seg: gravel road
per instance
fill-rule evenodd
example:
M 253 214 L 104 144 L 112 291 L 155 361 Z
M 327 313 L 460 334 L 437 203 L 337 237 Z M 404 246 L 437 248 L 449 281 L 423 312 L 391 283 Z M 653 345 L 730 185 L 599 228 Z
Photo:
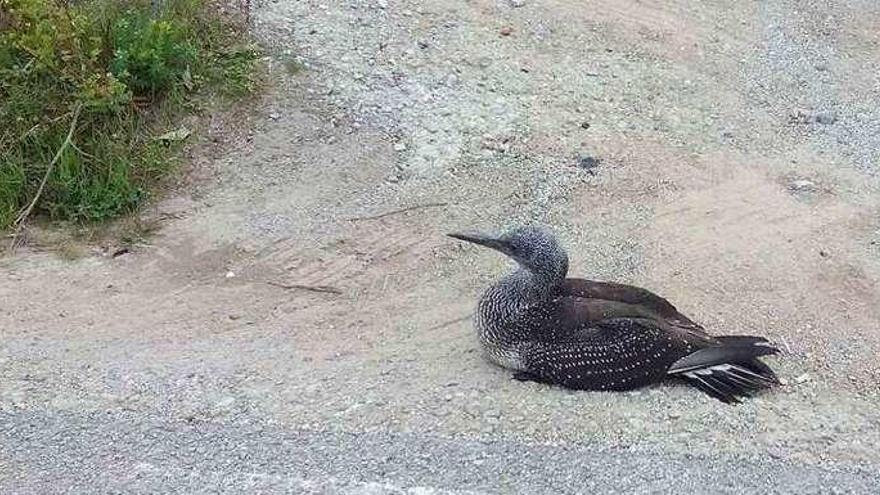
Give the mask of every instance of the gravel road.
M 211 116 L 188 151 L 193 161 L 180 187 L 143 212 L 142 223 L 156 229 L 120 256 L 113 241 L 48 243 L 34 230 L 30 246 L 0 263 L 0 493 L 257 492 L 354 493 L 512 492 L 877 493 L 880 489 L 880 305 L 880 4 L 873 1 L 728 2 L 724 1 L 278 0 L 254 2 L 253 30 L 266 46 L 269 83 L 264 97 L 227 113 Z M 572 275 L 634 283 L 658 292 L 714 333 L 767 335 L 786 351 L 769 362 L 788 384 L 736 407 L 727 407 L 687 387 L 670 384 L 627 393 L 576 393 L 515 380 L 481 358 L 468 317 L 481 290 L 510 267 L 504 259 L 443 237 L 462 228 L 498 228 L 528 221 L 550 223 L 570 251 Z
M 82 493 L 96 490 L 113 493 L 263 493 L 270 492 L 378 494 L 515 493 L 659 493 L 674 487 L 682 493 L 797 493 L 801 494 L 870 493 L 877 485 L 877 473 L 787 463 L 767 457 L 750 458 L 648 452 L 638 449 L 606 449 L 560 445 L 556 446 L 493 440 L 457 439 L 383 432 L 335 433 L 294 430 L 251 422 L 226 424 L 181 424 L 130 413 L 99 412 L 88 414 L 3 414 L 0 418 L 0 434 L 4 458 L 14 459 L 0 485 L 5 493 Z

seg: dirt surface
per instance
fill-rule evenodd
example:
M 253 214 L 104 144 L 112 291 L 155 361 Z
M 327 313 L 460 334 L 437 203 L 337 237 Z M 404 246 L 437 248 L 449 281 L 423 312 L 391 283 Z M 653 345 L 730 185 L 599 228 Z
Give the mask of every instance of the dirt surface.
M 283 440 L 304 431 L 343 444 L 341 434 L 417 439 L 445 438 L 466 450 L 470 442 L 503 442 L 538 457 L 590 448 L 621 460 L 633 449 L 651 451 L 642 462 L 681 470 L 685 453 L 723 471 L 731 459 L 762 459 L 792 477 L 835 485 L 830 472 L 863 473 L 838 485 L 858 492 L 880 481 L 880 369 L 880 33 L 880 6 L 874 2 L 597 2 L 460 0 L 327 2 L 278 0 L 255 5 L 254 30 L 266 43 L 273 86 L 255 108 L 229 119 L 193 151 L 192 183 L 144 214 L 162 220 L 162 229 L 127 254 L 114 257 L 97 252 L 73 262 L 34 246 L 0 262 L 0 406 L 4 441 L 0 449 L 0 487 L 38 491 L 52 484 L 38 474 L 45 442 L 37 442 L 23 425 L 49 423 L 74 438 L 58 445 L 58 459 L 75 455 L 77 442 L 101 442 L 101 413 L 167 428 L 222 429 L 233 439 L 246 437 L 241 425 L 267 425 Z M 510 267 L 500 256 L 456 243 L 442 234 L 461 228 L 497 229 L 532 220 L 553 225 L 569 250 L 573 275 L 635 283 L 660 293 L 715 333 L 755 333 L 769 336 L 788 352 L 771 362 L 789 385 L 732 408 L 683 386 L 660 386 L 628 393 L 576 393 L 516 381 L 481 358 L 469 319 L 479 292 Z M 354 485 L 333 485 L 334 459 L 322 457 L 326 470 L 284 468 L 311 480 L 282 489 L 382 493 L 429 485 L 439 490 L 509 491 L 504 481 L 457 482 L 407 471 L 366 470 L 346 475 Z M 144 491 L 191 487 L 186 464 L 121 442 L 125 460 L 175 468 Z M 750 484 L 750 492 L 804 492 L 803 485 Z M 673 476 L 640 487 L 645 491 L 681 486 Z M 765 468 L 751 463 L 741 473 L 767 479 Z M 236 463 L 219 460 L 210 469 L 237 472 Z M 585 479 L 572 479 L 570 488 L 602 487 Z M 549 490 L 571 474 L 547 474 Z M 198 457 L 211 450 L 210 434 Z

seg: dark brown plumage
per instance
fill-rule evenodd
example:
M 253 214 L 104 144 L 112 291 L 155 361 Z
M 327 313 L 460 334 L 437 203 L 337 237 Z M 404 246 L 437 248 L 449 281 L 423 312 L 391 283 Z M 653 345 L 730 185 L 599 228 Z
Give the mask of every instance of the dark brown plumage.
M 758 357 L 779 352 L 762 337 L 744 336 L 712 336 L 663 298 L 644 289 L 628 285 L 567 278 L 568 257 L 551 233 L 543 228 L 526 227 L 498 236 L 471 234 L 449 234 L 456 238 L 495 249 L 516 260 L 520 267 L 487 290 L 479 303 L 475 321 L 481 343 L 490 361 L 515 371 L 514 378 L 589 390 L 629 390 L 672 377 L 681 378 L 711 396 L 728 403 L 738 402 L 740 397 L 778 383 L 776 376 Z

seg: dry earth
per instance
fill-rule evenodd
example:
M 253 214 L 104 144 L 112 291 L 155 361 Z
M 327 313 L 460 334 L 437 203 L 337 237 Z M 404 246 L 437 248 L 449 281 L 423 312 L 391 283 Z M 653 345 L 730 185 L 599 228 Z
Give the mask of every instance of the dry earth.
M 299 492 L 399 493 L 408 490 L 555 491 L 610 490 L 626 472 L 680 470 L 628 486 L 633 491 L 666 491 L 717 469 L 719 485 L 692 485 L 693 491 L 735 491 L 740 479 L 753 492 L 870 492 L 880 484 L 880 370 L 880 30 L 880 5 L 871 1 L 756 2 L 495 0 L 363 1 L 273 0 L 254 5 L 254 30 L 267 45 L 273 88 L 252 110 L 219 118 L 207 142 L 194 146 L 191 183 L 144 215 L 164 219 L 158 233 L 123 257 L 94 254 L 72 262 L 36 245 L 0 262 L 0 485 L 4 492 L 285 490 Z M 459 228 L 500 228 L 530 220 L 553 225 L 568 246 L 575 275 L 635 283 L 657 291 L 716 333 L 759 333 L 777 341 L 787 352 L 772 362 L 789 385 L 736 407 L 727 407 L 683 386 L 661 386 L 628 393 L 576 393 L 515 381 L 480 358 L 468 317 L 480 291 L 509 267 L 505 260 L 442 236 Z M 482 445 L 505 460 L 519 451 L 555 463 L 530 481 L 514 459 L 456 480 L 462 466 L 442 456 L 447 477 L 428 477 L 408 462 L 452 446 Z M 212 461 L 218 438 L 239 438 L 252 452 L 275 448 L 301 432 L 323 456 L 317 472 L 288 457 L 280 474 L 262 464 Z M 321 437 L 342 451 L 372 435 L 412 447 L 399 466 L 353 470 L 352 462 L 369 464 L 384 446 L 352 458 L 325 454 Z M 155 453 L 177 452 L 166 437 L 137 438 L 141 423 L 180 437 L 212 432 L 187 460 Z M 598 453 L 589 473 L 567 471 L 565 451 Z M 107 457 L 89 458 L 117 423 L 130 429 Z M 277 444 L 244 434 L 254 423 L 272 429 Z M 333 287 L 338 293 L 285 288 L 277 284 Z M 603 458 L 629 460 L 604 472 Z M 601 160 L 591 170 L 583 157 Z

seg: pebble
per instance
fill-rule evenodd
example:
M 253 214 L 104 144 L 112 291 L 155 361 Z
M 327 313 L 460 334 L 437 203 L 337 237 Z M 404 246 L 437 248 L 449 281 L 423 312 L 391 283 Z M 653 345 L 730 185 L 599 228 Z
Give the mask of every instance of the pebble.
M 225 275 L 225 278 L 233 278 L 236 276 L 234 272 L 230 271 L 227 271 Z
M 500 34 L 503 36 L 508 36 L 512 34 L 513 32 L 513 28 L 509 26 L 505 26 L 500 29 Z
M 810 111 L 802 109 L 797 109 L 792 112 L 789 116 L 789 123 L 798 124 L 808 124 L 810 121 Z
M 487 134 L 482 137 L 480 144 L 481 148 L 487 150 L 504 153 L 510 150 L 512 139 L 509 137 L 497 137 Z
M 402 152 L 407 150 L 407 146 L 403 143 L 396 143 L 393 148 L 394 150 L 398 152 Z
M 814 182 L 806 179 L 798 179 L 791 182 L 788 188 L 793 191 L 812 191 L 816 190 L 816 186 Z
M 591 156 L 587 155 L 583 155 L 578 157 L 577 162 L 577 166 L 582 169 L 587 170 L 591 170 L 597 167 L 601 164 L 601 159 Z
M 805 124 L 816 123 L 824 125 L 829 125 L 833 124 L 837 121 L 837 117 L 836 113 L 829 111 L 812 112 L 804 109 L 798 109 L 789 114 L 789 123 L 798 124 Z
M 799 384 L 805 383 L 811 381 L 811 377 L 808 373 L 804 373 L 794 378 L 794 383 Z
M 829 125 L 833 124 L 837 121 L 837 117 L 835 113 L 826 111 L 827 112 L 822 112 L 816 113 L 813 117 L 814 121 L 820 124 Z

